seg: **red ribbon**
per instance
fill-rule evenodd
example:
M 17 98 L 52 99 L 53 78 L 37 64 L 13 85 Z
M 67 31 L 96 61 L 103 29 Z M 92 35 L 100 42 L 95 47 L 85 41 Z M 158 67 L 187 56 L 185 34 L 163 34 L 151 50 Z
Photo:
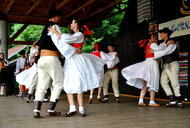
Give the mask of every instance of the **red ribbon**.
M 84 35 L 89 35 L 93 34 L 86 25 L 83 25 L 84 29 Z
M 99 49 L 99 47 L 97 43 L 94 43 L 94 48 L 97 52 Z
M 147 39 L 143 39 L 141 40 L 137 43 L 141 46 L 139 47 L 144 47 L 145 46 L 147 41 L 149 41 Z

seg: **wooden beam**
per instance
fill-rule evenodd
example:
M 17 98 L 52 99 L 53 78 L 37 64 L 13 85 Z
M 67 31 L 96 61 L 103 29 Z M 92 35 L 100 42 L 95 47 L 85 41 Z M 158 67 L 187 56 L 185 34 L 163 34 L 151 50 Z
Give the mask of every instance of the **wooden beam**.
M 63 0 L 56 8 L 56 9 L 60 9 L 62 7 L 71 0 Z
M 7 14 L 9 11 L 14 2 L 14 0 L 10 0 L 8 4 L 4 10 L 3 13 Z
M 68 17 L 81 10 L 85 7 L 94 2 L 96 1 L 94 0 L 90 0 L 75 10 L 71 12 L 71 13 L 66 16 L 67 17 Z
M 86 17 L 86 19 L 91 17 L 109 8 L 122 1 L 123 0 L 115 0 L 117 1 L 113 2 L 105 7 L 101 9 L 100 9 L 97 11 L 93 13 Z
M 42 25 L 46 25 L 48 22 L 48 18 L 33 17 L 31 16 L 18 16 L 8 15 L 7 17 L 7 21 L 9 22 L 18 23 L 27 24 Z M 62 19 L 59 24 L 61 26 L 65 26 L 65 27 L 69 25 L 71 23 L 69 22 L 71 21 Z M 87 24 L 91 24 L 93 26 L 97 26 L 95 25 L 98 24 L 93 21 L 87 21 Z
M 13 41 L 21 34 L 19 33 L 22 33 L 23 32 L 28 25 L 29 24 L 24 24 L 13 36 L 8 40 Z
M 89 6 L 86 10 L 85 8 L 85 11 L 81 17 L 79 18 L 81 19 L 85 19 L 86 15 L 91 11 L 92 7 L 93 6 Z
M 33 17 L 31 16 L 20 16 L 8 15 L 7 18 L 8 22 L 20 23 L 24 24 L 28 24 L 41 25 L 46 25 L 48 22 L 48 18 Z M 59 25 L 63 26 L 67 26 L 69 23 L 69 21 L 67 20 L 61 20 L 59 24 Z
M 16 44 L 29 45 L 34 45 L 32 44 L 36 41 L 9 41 L 9 44 Z
M 19 23 L 28 24 L 43 25 L 44 25 L 48 23 L 48 19 L 46 18 L 35 17 L 27 16 L 22 16 L 8 15 L 7 18 L 8 21 L 11 22 Z
M 53 1 L 52 3 L 53 0 L 49 0 L 49 2 L 47 8 L 48 9 L 45 9 L 44 13 L 45 17 L 49 12 L 50 8 L 51 10 L 52 5 Z
M 32 4 L 34 5 L 24 14 L 28 15 L 40 4 L 41 0 L 38 0 L 34 3 L 36 4 Z

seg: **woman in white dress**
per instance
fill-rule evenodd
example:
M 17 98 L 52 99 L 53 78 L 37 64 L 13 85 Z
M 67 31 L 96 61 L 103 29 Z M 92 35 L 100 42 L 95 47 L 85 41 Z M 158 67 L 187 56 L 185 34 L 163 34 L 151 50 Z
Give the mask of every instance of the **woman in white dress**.
M 127 81 L 126 83 L 131 86 L 133 86 L 139 89 L 141 89 L 139 101 L 138 105 L 141 106 L 146 106 L 146 104 L 144 102 L 144 97 L 146 94 L 147 90 L 150 91 L 150 99 L 149 106 L 154 107 L 160 106 L 159 104 L 155 103 L 154 99 L 155 97 L 155 92 L 158 92 L 159 88 L 159 70 L 157 62 L 154 58 L 154 54 L 151 54 L 147 51 L 150 49 L 158 50 L 162 49 L 162 47 L 157 45 L 155 42 L 157 42 L 157 38 L 153 35 L 152 34 L 149 40 L 148 39 L 149 43 L 146 45 L 145 49 L 145 53 L 146 57 L 145 61 L 138 63 L 134 64 L 123 69 L 121 72 L 124 78 L 128 80 Z
M 77 94 L 77 96 L 79 107 L 79 112 L 80 116 L 84 117 L 85 113 L 83 103 L 83 92 L 84 92 L 91 89 L 99 87 L 99 82 L 97 74 L 101 72 L 103 68 L 104 63 L 99 57 L 89 54 L 84 53 L 80 54 L 75 54 L 76 48 L 81 49 L 83 44 L 84 38 L 84 36 L 82 32 L 80 32 L 80 27 L 78 21 L 74 19 L 70 25 L 70 29 L 75 33 L 73 34 L 63 34 L 59 33 L 56 29 L 57 26 L 54 25 L 53 27 L 49 28 L 49 32 L 48 35 L 50 35 L 54 43 L 63 56 L 66 58 L 65 61 L 63 68 L 64 79 L 63 88 L 67 95 L 70 107 L 69 111 L 66 113 L 66 117 L 72 116 L 72 115 L 76 114 L 76 109 L 74 101 L 74 95 L 72 94 Z M 75 50 L 71 49 L 68 45 L 72 45 Z

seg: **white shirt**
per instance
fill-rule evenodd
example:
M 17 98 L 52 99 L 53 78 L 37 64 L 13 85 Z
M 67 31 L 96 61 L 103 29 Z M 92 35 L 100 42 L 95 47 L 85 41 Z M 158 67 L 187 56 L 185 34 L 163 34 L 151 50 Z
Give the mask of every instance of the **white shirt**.
M 35 60 L 35 56 L 37 56 L 37 54 L 35 55 L 34 56 L 32 55 L 36 53 L 34 52 L 40 51 L 36 48 L 32 47 L 30 50 L 29 57 L 29 62 L 34 62 Z
M 117 65 L 120 61 L 118 55 L 117 57 L 117 52 L 111 52 L 107 53 L 107 54 L 101 51 L 100 53 L 101 57 L 105 62 L 107 66 L 108 69 L 113 68 L 115 65 L 116 67 L 116 63 Z
M 20 71 L 20 69 L 25 69 L 26 59 L 27 58 L 23 58 L 21 57 L 17 59 L 16 68 L 16 72 L 14 73 L 18 74 Z
M 170 44 L 168 47 L 165 42 L 164 42 L 159 45 L 163 45 L 162 49 L 158 50 L 159 51 L 154 51 L 154 58 L 157 59 L 163 57 L 163 56 L 171 54 L 177 47 L 178 46 L 174 43 L 175 44 Z
M 4 60 L 6 63 L 7 64 L 4 63 L 5 66 L 8 66 L 9 64 L 8 60 L 4 59 Z
M 82 43 L 84 41 L 84 37 L 82 33 L 80 32 L 78 32 L 74 34 L 62 34 L 60 39 L 56 34 L 55 34 L 51 32 L 49 32 L 48 35 L 51 36 L 52 39 L 54 43 L 57 48 L 65 58 L 70 58 L 74 53 L 75 55 L 76 50 L 77 49 L 73 47 L 69 44 L 72 43 Z M 59 27 L 58 25 L 54 25 L 54 26 L 58 31 Z M 61 35 L 61 32 L 60 33 Z

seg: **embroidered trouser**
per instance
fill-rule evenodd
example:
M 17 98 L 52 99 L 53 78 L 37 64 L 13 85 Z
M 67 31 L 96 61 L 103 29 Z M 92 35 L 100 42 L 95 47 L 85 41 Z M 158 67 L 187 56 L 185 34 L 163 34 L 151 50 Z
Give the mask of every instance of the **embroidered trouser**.
M 108 95 L 108 89 L 110 80 L 112 80 L 112 86 L 114 93 L 115 97 L 119 97 L 119 91 L 118 76 L 118 69 L 114 69 L 112 70 L 107 70 L 104 75 L 103 90 L 104 96 L 107 95 Z
M 52 91 L 50 99 L 50 101 L 55 102 L 56 102 L 57 98 L 58 100 L 62 89 L 63 81 L 63 72 L 60 61 L 59 61 L 58 57 L 54 56 L 43 56 L 42 58 L 41 56 L 38 62 L 38 82 L 36 91 L 35 96 L 35 101 L 43 101 L 44 96 L 47 91 L 47 90 L 49 86 L 51 78 L 52 80 Z
M 177 97 L 181 96 L 180 91 L 180 87 L 178 78 L 179 68 L 179 63 L 178 61 L 174 61 L 172 62 L 164 65 L 163 70 L 161 74 L 161 85 L 167 96 L 169 96 L 173 95 L 173 93 L 174 91 L 174 95 Z M 173 92 L 172 91 L 169 85 L 169 81 L 170 81 L 172 89 L 173 89 Z

